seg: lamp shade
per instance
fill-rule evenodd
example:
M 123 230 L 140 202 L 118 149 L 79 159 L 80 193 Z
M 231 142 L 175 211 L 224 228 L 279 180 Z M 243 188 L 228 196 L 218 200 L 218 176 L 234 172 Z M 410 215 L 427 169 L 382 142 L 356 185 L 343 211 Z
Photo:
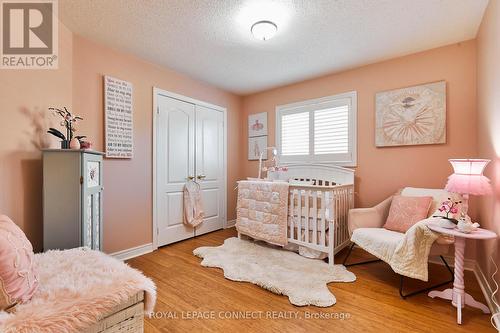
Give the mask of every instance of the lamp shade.
M 452 165 L 454 170 L 453 174 L 449 176 L 445 189 L 448 191 L 463 194 L 480 195 L 491 194 L 491 187 L 489 179 L 482 174 L 486 166 L 491 161 L 486 159 L 450 159 L 449 161 Z

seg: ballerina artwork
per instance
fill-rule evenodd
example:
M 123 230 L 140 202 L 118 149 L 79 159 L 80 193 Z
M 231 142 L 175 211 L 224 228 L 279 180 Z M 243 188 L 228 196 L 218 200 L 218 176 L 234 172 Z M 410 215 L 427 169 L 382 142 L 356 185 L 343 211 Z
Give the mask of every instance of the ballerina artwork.
M 260 156 L 261 151 L 260 149 L 257 141 L 254 141 L 254 148 L 253 146 L 254 153 L 253 151 L 254 155 L 255 156 Z
M 248 135 L 249 137 L 253 137 L 267 135 L 267 112 L 261 112 L 263 113 L 253 114 L 249 115 L 248 122 Z
M 261 112 L 263 113 L 251 114 L 248 117 L 248 160 L 259 160 L 261 152 L 265 150 L 267 146 L 267 112 Z M 267 154 L 264 154 L 264 160 L 267 160 Z
M 376 95 L 376 147 L 428 144 L 437 144 L 446 142 L 446 83 L 442 81 L 433 83 L 378 93 Z
M 262 152 L 266 149 L 267 145 L 267 136 L 261 136 L 257 137 L 252 137 L 248 138 L 248 160 L 259 160 L 261 152 Z M 267 154 L 264 154 L 263 160 L 267 160 Z

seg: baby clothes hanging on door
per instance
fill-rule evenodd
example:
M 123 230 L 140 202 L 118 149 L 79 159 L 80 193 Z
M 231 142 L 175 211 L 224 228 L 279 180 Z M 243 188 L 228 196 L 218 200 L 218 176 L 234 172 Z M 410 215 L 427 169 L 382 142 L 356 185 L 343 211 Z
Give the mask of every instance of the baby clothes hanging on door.
M 200 185 L 194 181 L 190 181 L 185 184 L 184 191 L 184 223 L 195 227 L 202 223 L 205 215 L 203 209 L 203 205 L 202 205 Z

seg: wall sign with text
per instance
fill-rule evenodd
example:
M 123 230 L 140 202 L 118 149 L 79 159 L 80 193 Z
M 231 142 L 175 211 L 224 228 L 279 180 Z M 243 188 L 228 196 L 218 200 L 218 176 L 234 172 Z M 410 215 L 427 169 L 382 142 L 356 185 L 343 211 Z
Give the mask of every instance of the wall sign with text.
M 133 110 L 132 95 L 133 89 L 131 83 L 108 76 L 104 76 L 104 90 L 105 100 L 104 104 L 105 110 L 105 133 L 106 157 L 111 158 L 133 158 Z

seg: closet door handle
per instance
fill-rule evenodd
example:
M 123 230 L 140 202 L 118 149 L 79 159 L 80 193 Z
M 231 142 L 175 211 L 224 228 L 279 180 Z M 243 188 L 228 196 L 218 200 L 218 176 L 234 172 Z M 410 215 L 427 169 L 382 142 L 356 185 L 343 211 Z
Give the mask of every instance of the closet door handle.
M 196 177 L 200 180 L 207 178 L 206 177 L 206 175 L 205 175 L 201 174 L 203 175 L 199 175 Z

